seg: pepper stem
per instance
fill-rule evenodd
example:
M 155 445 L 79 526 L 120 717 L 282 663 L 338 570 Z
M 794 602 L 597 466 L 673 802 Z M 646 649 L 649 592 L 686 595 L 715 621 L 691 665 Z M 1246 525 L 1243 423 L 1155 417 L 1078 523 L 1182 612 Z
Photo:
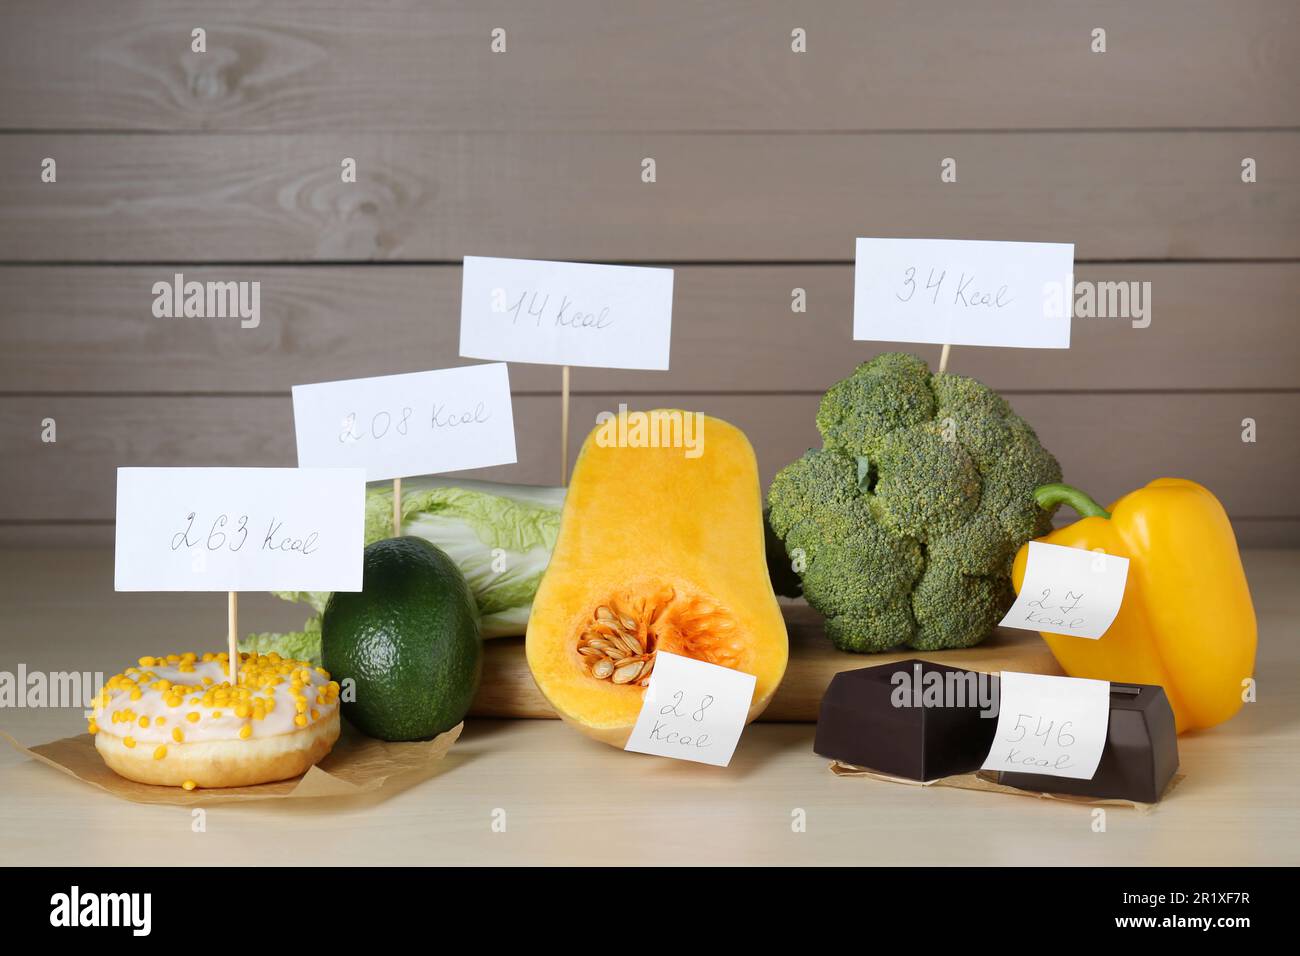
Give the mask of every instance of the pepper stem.
M 1034 492 L 1034 498 L 1038 505 L 1046 510 L 1061 504 L 1067 504 L 1083 517 L 1098 517 L 1109 519 L 1112 515 L 1083 491 L 1063 483 L 1052 483 L 1038 487 Z

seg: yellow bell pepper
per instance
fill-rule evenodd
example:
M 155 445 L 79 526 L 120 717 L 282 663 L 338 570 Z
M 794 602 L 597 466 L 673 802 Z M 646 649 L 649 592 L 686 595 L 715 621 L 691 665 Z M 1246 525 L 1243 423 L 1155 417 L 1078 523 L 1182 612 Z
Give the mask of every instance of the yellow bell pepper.
M 1206 488 L 1186 479 L 1161 478 L 1119 499 L 1107 511 L 1081 491 L 1059 483 L 1038 488 L 1034 496 L 1044 509 L 1067 503 L 1081 515 L 1081 520 L 1037 540 L 1125 557 L 1130 561 L 1124 596 L 1115 620 L 1099 641 L 1051 633 L 1042 634 L 1060 665 L 1069 676 L 1163 686 L 1170 701 L 1179 733 L 1213 726 L 1232 717 L 1242 706 L 1246 681 L 1253 673 L 1257 636 L 1255 615 L 1232 527 L 1221 504 Z M 1026 544 L 1016 556 L 1011 577 L 1018 594 L 1023 580 L 1028 550 Z

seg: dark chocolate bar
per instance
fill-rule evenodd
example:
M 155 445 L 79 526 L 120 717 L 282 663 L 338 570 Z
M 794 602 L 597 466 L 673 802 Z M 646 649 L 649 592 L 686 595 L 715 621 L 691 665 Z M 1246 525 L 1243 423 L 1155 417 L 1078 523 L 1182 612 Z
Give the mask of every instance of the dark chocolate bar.
M 930 662 L 910 660 L 836 674 L 823 697 L 814 746 L 817 754 L 893 776 L 922 781 L 979 770 L 990 750 L 996 730 L 997 678 Z M 1172 711 L 1164 690 L 1159 686 L 1112 683 L 1107 741 L 1094 777 L 1087 780 L 1028 773 L 998 772 L 999 783 L 1030 791 L 1156 802 L 1178 769 L 1177 736 Z M 943 694 L 927 693 L 942 683 Z
M 1177 734 L 1172 710 L 1163 688 L 1159 686 L 1112 683 L 1107 741 L 1094 776 L 1088 780 L 1017 772 L 998 772 L 998 782 L 1020 789 L 1097 798 L 1114 798 L 1153 803 L 1158 800 L 1178 768 Z
M 996 728 L 996 708 L 991 711 L 994 716 L 982 717 L 978 692 L 973 691 L 978 674 L 926 661 L 908 660 L 836 674 L 822 699 L 814 747 L 816 754 L 893 776 L 922 781 L 977 770 L 989 753 Z M 954 686 L 971 686 L 961 706 L 926 706 L 926 685 L 932 688 L 942 679 Z M 996 705 L 996 696 L 982 705 Z

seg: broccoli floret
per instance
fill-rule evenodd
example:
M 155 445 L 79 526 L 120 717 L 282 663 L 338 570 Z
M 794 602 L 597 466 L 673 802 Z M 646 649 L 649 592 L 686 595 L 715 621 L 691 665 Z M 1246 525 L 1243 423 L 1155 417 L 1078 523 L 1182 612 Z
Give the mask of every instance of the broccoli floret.
M 853 375 L 831 386 L 822 399 L 816 419 L 825 447 L 843 451 L 851 456 L 872 458 L 879 454 L 882 441 L 893 431 L 931 420 L 935 417 L 936 402 L 928 368 L 922 360 L 908 353 L 887 353 L 861 365 Z
M 1009 581 L 1011 562 L 1022 543 L 1051 529 L 1051 513 L 1036 506 L 1033 489 L 1061 479 L 1060 465 L 1002 397 L 970 377 L 932 374 L 923 359 L 904 353 L 887 353 L 859 366 L 851 376 L 832 386 L 823 397 L 816 419 L 824 447 L 810 451 L 778 473 L 767 494 L 768 521 L 799 576 L 806 600 L 826 618 L 826 634 L 840 649 L 870 653 L 904 645 L 925 650 L 971 646 L 984 639 L 1015 598 Z

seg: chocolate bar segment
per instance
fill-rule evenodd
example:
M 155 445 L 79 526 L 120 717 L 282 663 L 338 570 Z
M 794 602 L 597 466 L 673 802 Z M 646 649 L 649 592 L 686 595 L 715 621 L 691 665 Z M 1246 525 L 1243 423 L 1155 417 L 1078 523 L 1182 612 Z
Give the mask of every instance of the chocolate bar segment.
M 1153 803 L 1158 800 L 1178 769 L 1177 735 L 1173 713 L 1164 689 L 1159 686 L 1112 683 L 1107 741 L 1094 777 L 1088 780 L 1017 772 L 998 772 L 999 783 L 1025 790 L 1076 795 L 1100 799 L 1113 798 Z
M 922 781 L 977 770 L 989 753 L 996 728 L 996 695 L 989 700 L 988 685 L 996 692 L 996 678 L 927 661 L 910 660 L 838 673 L 832 680 L 822 700 L 814 747 L 816 754 L 893 776 Z M 982 678 L 986 698 L 981 704 L 977 681 Z M 991 715 L 982 718 L 982 709 Z

